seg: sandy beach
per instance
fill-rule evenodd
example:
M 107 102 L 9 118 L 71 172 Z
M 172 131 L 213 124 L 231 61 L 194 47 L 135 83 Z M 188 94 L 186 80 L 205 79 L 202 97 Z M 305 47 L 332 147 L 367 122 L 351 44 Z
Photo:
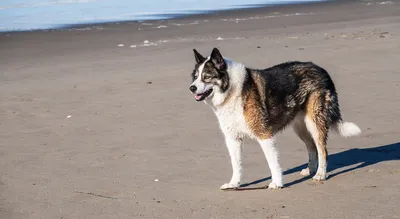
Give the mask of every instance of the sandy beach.
M 383 219 L 400 218 L 400 127 L 399 123 L 400 113 L 400 1 L 343 1 L 228 11 L 169 20 L 83 26 L 50 31 L 0 33 L 0 219 L 106 218 L 226 218 L 309 219 L 320 218 Z M 230 159 L 215 116 L 209 106 L 196 102 L 189 91 L 190 75 L 194 65 L 193 47 L 206 56 L 214 47 L 218 47 L 225 56 L 255 68 L 263 68 L 290 60 L 311 61 L 325 68 L 331 75 L 336 85 L 344 119 L 358 124 L 363 130 L 362 136 L 346 139 L 332 133 L 328 142 L 329 162 L 329 179 L 321 184 L 298 175 L 308 160 L 306 148 L 290 128 L 278 137 L 278 148 L 285 173 L 284 182 L 286 187 L 281 190 L 253 189 L 269 185 L 270 171 L 258 143 L 249 140 L 244 143 L 244 182 L 247 189 L 242 191 L 220 191 L 219 187 L 231 178 Z

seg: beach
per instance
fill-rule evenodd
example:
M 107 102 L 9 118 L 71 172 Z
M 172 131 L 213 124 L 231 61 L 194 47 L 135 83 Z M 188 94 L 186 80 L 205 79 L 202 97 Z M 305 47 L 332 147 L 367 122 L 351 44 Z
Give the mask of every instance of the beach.
M 400 126 L 397 122 L 400 115 L 400 77 L 398 68 L 400 57 L 400 1 L 336 1 L 227 11 L 165 20 L 85 25 L 45 31 L 0 33 L 0 218 L 10 219 L 41 218 L 264 218 L 272 219 L 291 218 L 362 218 L 400 218 Z M 328 180 L 320 183 L 298 174 L 308 161 L 307 149 L 290 128 L 277 137 L 277 145 L 284 174 L 285 189 L 277 190 L 261 189 L 270 182 L 270 172 L 260 146 L 254 141 L 246 140 L 244 147 L 244 184 L 250 184 L 239 191 L 221 191 L 220 186 L 229 181 L 232 172 L 229 155 L 216 118 L 209 106 L 196 102 L 189 90 L 194 63 L 193 48 L 208 56 L 214 47 L 218 47 L 224 56 L 255 68 L 264 68 L 288 61 L 311 61 L 327 70 L 335 83 L 344 120 L 358 124 L 363 132 L 359 137 L 343 138 L 331 132 L 328 144 Z

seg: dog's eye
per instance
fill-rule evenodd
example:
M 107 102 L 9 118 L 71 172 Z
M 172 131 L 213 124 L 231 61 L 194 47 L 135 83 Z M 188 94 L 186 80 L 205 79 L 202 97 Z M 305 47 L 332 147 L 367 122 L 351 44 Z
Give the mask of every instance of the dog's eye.
M 204 79 L 207 80 L 211 78 L 212 77 L 208 75 L 204 75 Z

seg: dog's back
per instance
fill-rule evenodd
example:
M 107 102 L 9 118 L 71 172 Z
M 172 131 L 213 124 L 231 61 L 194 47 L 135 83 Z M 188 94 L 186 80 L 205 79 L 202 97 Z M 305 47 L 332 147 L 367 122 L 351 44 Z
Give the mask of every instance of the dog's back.
M 293 123 L 294 129 L 298 135 L 305 143 L 308 149 L 310 157 L 309 168 L 302 171 L 302 175 L 308 175 L 315 172 L 317 165 L 317 160 L 319 160 L 317 175 L 313 179 L 320 180 L 326 179 L 326 167 L 327 153 L 326 144 L 329 130 L 332 128 L 344 136 L 350 136 L 359 134 L 360 130 L 355 124 L 343 122 L 339 107 L 338 96 L 333 81 L 326 70 L 310 62 L 287 62 L 262 70 L 258 70 L 247 68 L 247 76 L 243 85 L 242 97 L 244 105 L 244 113 L 248 125 L 257 138 L 261 139 L 274 135 L 282 130 L 291 123 Z
M 271 131 L 275 133 L 279 131 L 291 122 L 296 116 L 300 112 L 312 114 L 315 113 L 324 115 L 325 122 L 328 127 L 332 124 L 339 121 L 341 118 L 337 95 L 334 84 L 329 75 L 324 69 L 310 62 L 287 62 L 262 70 L 247 69 L 247 77 L 244 82 L 242 95 L 245 105 L 258 106 L 260 115 L 267 126 L 271 127 Z

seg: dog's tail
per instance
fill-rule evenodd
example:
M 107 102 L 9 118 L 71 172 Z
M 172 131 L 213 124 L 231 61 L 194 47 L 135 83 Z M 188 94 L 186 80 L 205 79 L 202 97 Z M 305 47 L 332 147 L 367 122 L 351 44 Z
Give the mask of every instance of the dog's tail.
M 360 134 L 361 134 L 361 130 L 355 123 L 347 122 L 340 120 L 332 125 L 333 130 L 340 134 L 341 136 L 345 137 L 349 137 L 356 136 Z

